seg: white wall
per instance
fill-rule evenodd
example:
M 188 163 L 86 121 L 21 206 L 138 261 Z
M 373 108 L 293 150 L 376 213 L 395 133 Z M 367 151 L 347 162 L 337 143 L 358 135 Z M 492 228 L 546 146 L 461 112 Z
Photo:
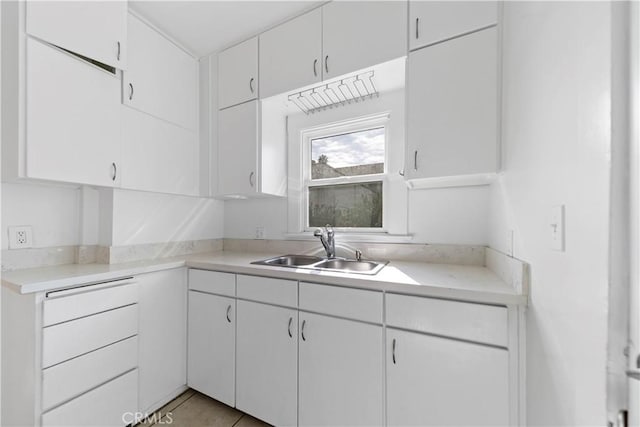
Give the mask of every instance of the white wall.
M 2 241 L 2 249 L 8 249 L 8 227 L 18 225 L 30 225 L 33 229 L 33 246 L 37 248 L 56 246 L 78 245 L 80 241 L 80 189 L 74 188 L 57 186 L 30 184 L 14 184 L 2 183 L 2 209 L 1 213 Z
M 223 202 L 211 199 L 122 190 L 113 190 L 113 212 L 111 245 L 116 246 L 177 241 L 212 239 L 223 237 L 223 221 L 224 215 Z
M 531 296 L 527 319 L 527 425 L 606 425 L 606 368 L 610 161 L 611 149 L 611 5 L 604 2 L 506 2 L 504 6 L 503 97 L 503 148 L 504 174 L 492 190 L 492 209 L 491 246 L 502 251 L 508 251 L 507 238 L 509 229 L 515 232 L 515 256 L 531 264 Z M 550 208 L 555 205 L 566 205 L 566 252 L 550 250 Z

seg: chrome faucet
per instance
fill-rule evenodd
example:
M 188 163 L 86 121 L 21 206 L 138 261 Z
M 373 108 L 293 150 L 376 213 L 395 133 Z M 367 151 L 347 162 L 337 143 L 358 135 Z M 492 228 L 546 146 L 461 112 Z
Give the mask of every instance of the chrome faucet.
M 319 228 L 314 231 L 314 236 L 319 237 L 322 244 L 326 252 L 328 260 L 329 259 L 335 258 L 335 246 L 334 231 L 331 225 L 327 224 L 323 229 Z

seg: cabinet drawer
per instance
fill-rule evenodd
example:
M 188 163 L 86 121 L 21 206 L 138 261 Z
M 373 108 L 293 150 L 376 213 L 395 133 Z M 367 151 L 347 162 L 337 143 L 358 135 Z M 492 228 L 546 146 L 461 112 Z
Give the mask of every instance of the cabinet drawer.
M 190 268 L 188 281 L 190 290 L 195 290 L 209 293 L 213 293 L 228 296 L 235 296 L 236 292 L 236 275 L 234 274 L 211 271 L 192 269 Z
M 297 287 L 297 281 L 251 276 L 237 275 L 237 294 L 239 298 L 244 298 L 256 301 L 292 307 L 297 307 L 298 298 Z
M 43 409 L 46 410 L 83 393 L 120 375 L 137 367 L 138 361 L 138 343 L 137 336 L 135 336 L 46 369 L 43 372 Z
M 44 328 L 43 333 L 43 368 L 53 365 L 132 336 L 137 334 L 138 328 L 138 304 L 128 306 Z
M 383 297 L 381 292 L 372 291 L 300 282 L 300 309 L 359 320 L 377 323 L 382 323 Z
M 506 307 L 492 306 L 480 304 L 392 294 L 386 294 L 386 322 L 388 326 L 396 327 L 472 341 L 507 347 L 508 343 L 508 320 Z
M 133 423 L 133 417 L 138 409 L 138 370 L 136 369 L 109 382 L 61 406 L 42 415 L 42 426 L 122 426 Z
M 43 304 L 43 326 L 47 326 L 128 305 L 138 302 L 138 285 L 131 280 L 120 281 L 51 292 L 47 294 L 47 298 Z

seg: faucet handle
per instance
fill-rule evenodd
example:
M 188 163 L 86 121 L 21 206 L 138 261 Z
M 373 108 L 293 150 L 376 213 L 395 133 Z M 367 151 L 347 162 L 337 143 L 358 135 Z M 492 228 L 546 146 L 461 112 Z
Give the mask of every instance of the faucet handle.
M 315 228 L 313 235 L 316 237 L 320 237 L 324 235 L 324 233 L 322 229 L 321 228 L 317 228 L 316 230 Z
M 333 228 L 331 224 L 326 224 L 325 226 L 325 230 L 329 236 L 333 235 L 334 233 L 334 232 Z
M 360 250 L 356 249 L 355 252 L 356 261 L 358 261 L 358 262 L 362 260 L 362 252 Z

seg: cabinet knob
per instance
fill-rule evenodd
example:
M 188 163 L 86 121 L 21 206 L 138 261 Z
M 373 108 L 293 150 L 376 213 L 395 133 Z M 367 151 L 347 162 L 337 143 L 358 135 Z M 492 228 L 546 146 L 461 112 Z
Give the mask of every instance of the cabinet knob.
M 115 183 L 117 176 L 117 166 L 115 162 L 113 162 L 112 165 L 112 181 L 114 181 Z
M 252 78 L 251 78 L 249 82 L 249 86 L 251 93 L 254 93 L 254 80 L 256 79 Z
M 232 307 L 230 306 L 232 305 L 228 305 L 226 312 L 226 318 L 229 323 L 231 323 L 230 312 Z
M 117 43 L 117 61 L 120 61 L 121 53 L 121 43 L 119 40 Z
M 132 84 L 133 83 L 129 83 L 129 87 L 130 91 L 129 96 L 129 100 L 132 100 L 134 92 L 134 88 Z

